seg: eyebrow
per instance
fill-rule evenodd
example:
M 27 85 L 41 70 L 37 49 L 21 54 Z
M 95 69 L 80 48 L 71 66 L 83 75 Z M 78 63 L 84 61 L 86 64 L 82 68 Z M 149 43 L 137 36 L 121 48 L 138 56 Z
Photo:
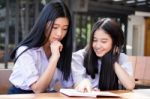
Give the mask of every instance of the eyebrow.
M 69 26 L 68 23 L 67 25 L 63 25 L 65 26 Z M 60 25 L 58 24 L 54 23 L 56 24 L 53 25 Z
M 107 38 L 103 38 L 102 40 L 109 40 Z

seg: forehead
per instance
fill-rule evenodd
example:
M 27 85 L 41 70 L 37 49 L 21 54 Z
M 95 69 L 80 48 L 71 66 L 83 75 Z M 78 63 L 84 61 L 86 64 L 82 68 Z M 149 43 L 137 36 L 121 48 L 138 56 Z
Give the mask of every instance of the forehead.
M 56 18 L 55 22 L 54 20 L 54 25 L 69 25 L 69 22 L 67 17 L 58 17 L 60 18 Z
M 94 33 L 94 37 L 97 38 L 111 38 L 109 34 L 105 31 L 102 29 L 97 29 Z

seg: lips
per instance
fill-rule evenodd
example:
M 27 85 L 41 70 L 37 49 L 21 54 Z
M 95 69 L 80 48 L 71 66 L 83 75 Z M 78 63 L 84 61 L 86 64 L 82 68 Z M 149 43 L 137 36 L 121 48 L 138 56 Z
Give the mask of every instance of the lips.
M 94 49 L 96 50 L 94 51 L 99 53 L 103 51 L 99 49 Z
M 103 52 L 96 51 L 97 54 L 101 54 Z
M 101 50 L 95 49 L 95 53 L 98 54 L 102 54 L 103 52 L 103 50 Z

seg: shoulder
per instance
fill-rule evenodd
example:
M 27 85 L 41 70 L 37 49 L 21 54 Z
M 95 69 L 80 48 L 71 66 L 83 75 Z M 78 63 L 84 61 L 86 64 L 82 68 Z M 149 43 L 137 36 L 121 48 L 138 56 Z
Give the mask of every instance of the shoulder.
M 121 53 L 119 59 L 119 63 L 126 71 L 129 75 L 133 75 L 133 70 L 132 63 L 129 61 L 128 57 L 129 56 L 123 53 Z
M 77 56 L 84 57 L 85 53 L 86 55 L 86 50 L 85 49 L 81 49 L 75 52 L 73 52 L 73 56 Z
M 130 62 L 128 58 L 128 55 L 127 55 L 123 53 L 121 53 L 119 57 L 119 60 L 118 61 L 120 65 L 126 65 L 124 66 L 130 65 Z
M 30 54 L 31 55 L 35 54 L 37 51 L 41 50 L 41 48 L 31 48 L 31 49 L 28 49 L 28 47 L 27 46 L 21 46 L 17 49 L 17 54 L 16 55 L 18 56 L 18 55 L 20 55 L 20 54 Z M 25 52 L 24 51 L 25 51 Z M 24 53 L 23 52 L 24 52 Z
M 127 61 L 128 61 L 128 55 L 127 55 L 124 53 L 120 53 L 119 60 L 120 62 Z
M 29 48 L 26 46 L 20 46 L 17 50 L 16 56 L 20 55 L 21 53 L 27 49 Z
M 81 49 L 75 52 L 73 52 L 73 55 L 83 55 L 87 52 L 86 51 L 85 49 Z
M 120 53 L 120 55 L 118 61 L 121 65 L 122 64 L 128 62 L 128 55 L 127 55 L 124 53 Z
M 29 47 L 25 46 L 20 46 L 17 50 L 17 52 L 21 52 L 20 53 L 27 49 Z

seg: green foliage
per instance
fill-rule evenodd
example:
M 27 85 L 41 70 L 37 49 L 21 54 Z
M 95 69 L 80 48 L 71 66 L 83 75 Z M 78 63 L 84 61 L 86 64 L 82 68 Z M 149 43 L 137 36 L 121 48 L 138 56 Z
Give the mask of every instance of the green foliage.
M 0 9 L 5 7 L 6 5 L 6 0 L 0 0 Z
M 81 20 L 86 22 L 82 22 L 85 23 L 83 25 L 79 24 L 77 26 L 75 30 L 76 34 L 76 50 L 84 48 L 86 46 L 90 39 L 91 27 L 92 25 L 89 20 Z

